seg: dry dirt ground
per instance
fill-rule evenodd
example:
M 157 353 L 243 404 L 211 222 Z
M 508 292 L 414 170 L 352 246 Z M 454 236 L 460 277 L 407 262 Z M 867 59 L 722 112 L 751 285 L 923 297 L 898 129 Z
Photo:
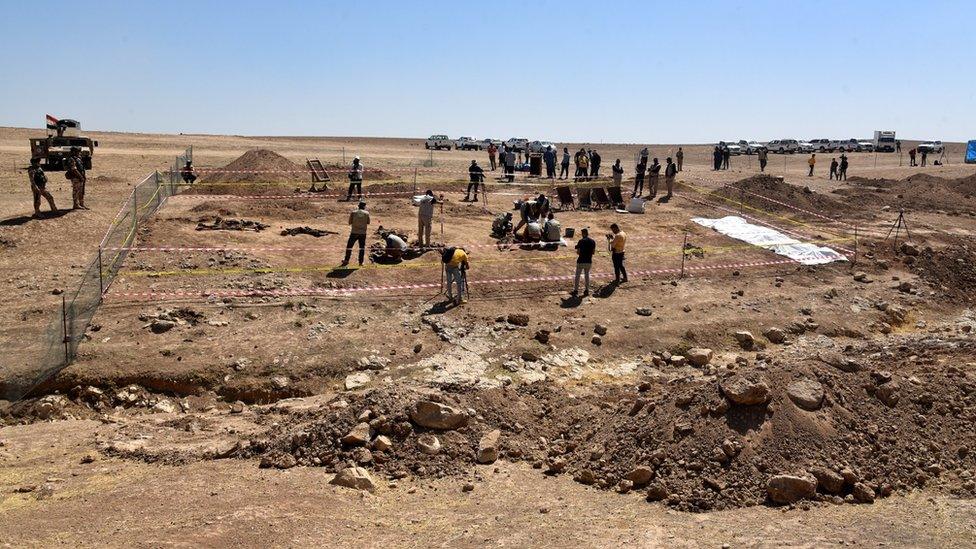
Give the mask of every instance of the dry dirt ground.
M 77 361 L 25 400 L 2 409 L 9 426 L 0 430 L 0 522 L 14 545 L 63 543 L 332 544 L 567 545 L 823 545 L 872 542 L 927 546 L 974 545 L 972 422 L 976 417 L 973 345 L 974 169 L 958 163 L 962 144 L 950 147 L 950 167 L 907 168 L 896 155 L 853 154 L 849 183 L 828 182 L 823 154 L 815 177 L 807 178 L 806 155 L 771 156 L 768 174 L 784 177 L 746 180 L 758 171 L 754 157 L 735 157 L 732 171 L 710 171 L 709 146 L 688 146 L 675 200 L 649 204 L 647 216 L 571 211 L 558 214 L 564 228 L 590 226 L 598 240 L 614 220 L 627 230 L 630 283 L 616 288 L 597 277 L 592 298 L 568 299 L 568 280 L 519 280 L 572 275 L 572 247 L 545 251 L 500 246 L 487 234 L 491 216 L 545 186 L 491 184 L 490 204 L 460 202 L 466 164 L 486 153 L 425 151 L 421 140 L 101 134 L 88 189 L 90 211 L 32 220 L 24 171 L 29 130 L 1 129 L 0 139 L 0 277 L 7 306 L 0 323 L 4 354 L 0 382 L 30 377 L 32 351 L 59 305 L 58 290 L 71 288 L 133 185 L 191 145 L 201 175 L 220 168 L 252 148 L 271 149 L 299 165 L 309 156 L 337 165 L 355 154 L 396 181 L 366 181 L 372 223 L 416 235 L 415 211 L 406 195 L 429 186 L 448 200 L 435 219 L 434 241 L 470 248 L 472 301 L 455 309 L 439 300 L 440 270 L 434 251 L 400 264 L 338 270 L 350 205 L 331 196 L 295 194 L 305 184 L 260 174 L 239 185 L 201 186 L 171 200 L 138 232 L 135 247 L 97 314 Z M 740 215 L 784 229 L 804 240 L 854 252 L 853 225 L 858 226 L 858 262 L 799 268 L 690 222 L 691 217 Z M 469 412 L 469 426 L 440 436 L 446 450 L 425 455 L 403 411 L 426 393 Z M 837 490 L 823 490 L 786 511 L 765 506 L 768 477 L 819 468 L 852 473 Z M 353 461 L 372 470 L 378 491 L 369 496 L 327 485 L 333 471 Z M 619 483 L 636 464 L 652 463 L 664 502 L 649 504 Z M 370 438 L 385 432 L 396 444 L 394 451 L 335 442 L 366 413 Z M 904 206 L 916 245 L 911 256 L 896 252 L 883 237 Z M 482 433 L 495 427 L 502 430 L 501 459 L 489 467 L 472 464 Z M 742 379 L 768 388 L 764 402 L 737 404 L 725 382 Z M 823 393 L 813 410 L 800 410 L 786 389 L 794 382 L 815 383 Z M 637 145 L 599 145 L 605 172 L 618 156 L 630 176 Z M 254 220 L 269 225 L 262 231 L 197 231 L 217 218 Z M 671 359 L 697 346 L 715 350 L 708 364 L 686 365 Z M 687 277 L 677 279 L 684 236 L 706 253 L 686 261 Z M 325 236 L 281 236 L 281 230 L 302 225 L 336 232 Z M 880 497 L 873 506 L 833 505 L 867 490 Z M 51 191 L 66 206 L 68 186 L 54 174 Z M 151 327 L 161 316 L 176 325 L 160 334 Z M 606 255 L 597 258 L 594 273 L 611 272 Z M 677 146 L 651 146 L 662 162 Z M 785 331 L 784 345 L 765 335 L 772 327 Z M 517 403 L 524 415 L 507 415 L 506 403 Z M 93 523 L 88 508 L 110 510 Z M 706 456 L 731 447 L 723 461 Z M 282 409 L 272 402 L 298 396 Z

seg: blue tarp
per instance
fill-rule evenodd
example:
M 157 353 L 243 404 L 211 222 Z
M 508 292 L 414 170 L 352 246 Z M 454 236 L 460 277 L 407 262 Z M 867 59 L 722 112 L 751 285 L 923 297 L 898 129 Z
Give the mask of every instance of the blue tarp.
M 967 163 L 972 163 L 976 164 L 976 140 L 970 140 L 968 143 L 966 156 L 964 161 Z

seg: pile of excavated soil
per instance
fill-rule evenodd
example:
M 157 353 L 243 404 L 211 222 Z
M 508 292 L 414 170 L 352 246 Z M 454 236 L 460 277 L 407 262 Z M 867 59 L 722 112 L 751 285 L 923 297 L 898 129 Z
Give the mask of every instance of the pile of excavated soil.
M 917 259 L 912 265 L 913 270 L 946 298 L 954 300 L 960 300 L 967 303 L 976 303 L 976 246 L 971 244 L 959 243 L 951 245 L 939 250 L 934 250 L 927 248 L 921 251 Z
M 760 195 L 805 210 L 833 218 L 848 217 L 858 211 L 847 203 L 813 191 L 807 187 L 802 187 L 786 183 L 782 178 L 768 175 L 758 175 L 744 179 L 718 190 L 713 194 L 741 202 L 762 210 L 788 214 L 801 218 L 807 214 L 755 195 Z
M 202 175 L 196 184 L 233 183 L 265 183 L 288 182 L 309 182 L 311 177 L 307 169 L 270 150 L 260 149 L 256 149 L 248 151 L 228 164 L 209 173 L 202 170 Z
M 500 459 L 528 462 L 548 475 L 570 474 L 580 483 L 623 492 L 639 490 L 680 510 L 701 511 L 800 500 L 863 502 L 928 485 L 966 498 L 975 496 L 976 438 L 976 372 L 965 366 L 976 350 L 972 339 L 942 340 L 926 338 L 884 348 L 870 344 L 853 358 L 833 352 L 814 358 L 721 369 L 718 376 L 685 377 L 673 382 L 650 378 L 637 387 L 593 387 L 584 395 L 572 395 L 563 387 L 545 382 L 527 386 L 477 390 L 458 387 L 445 392 L 385 387 L 361 395 L 347 394 L 319 410 L 295 412 L 249 443 L 250 455 L 260 455 L 264 467 L 321 466 L 337 470 L 353 462 L 385 477 L 469 475 L 479 467 L 479 444 L 487 448 L 480 461 L 491 462 L 493 448 Z M 443 403 L 440 414 L 417 413 L 420 401 Z M 770 490 L 771 479 L 780 475 L 794 476 L 782 481 L 788 490 Z M 480 442 L 494 429 L 501 432 L 495 445 Z
M 333 181 L 333 185 L 337 183 L 343 183 L 348 184 L 348 179 L 347 175 L 350 167 L 349 165 L 344 166 L 336 163 L 334 164 L 324 164 L 323 166 Z M 363 176 L 364 182 L 375 181 L 380 181 L 395 180 L 399 178 L 381 169 L 372 167 L 366 165 L 363 171 Z
M 883 206 L 910 211 L 943 211 L 955 214 L 967 214 L 976 215 L 976 175 L 950 180 L 927 174 L 916 174 L 902 180 L 874 179 L 855 177 L 849 178 L 848 183 L 852 186 L 835 190 L 834 193 L 852 200 L 862 205 Z

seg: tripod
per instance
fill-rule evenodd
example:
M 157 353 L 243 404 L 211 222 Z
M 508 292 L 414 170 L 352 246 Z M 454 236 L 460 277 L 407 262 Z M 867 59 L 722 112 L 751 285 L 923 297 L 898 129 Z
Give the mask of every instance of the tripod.
M 900 208 L 898 217 L 889 230 L 884 240 L 887 241 L 890 236 L 894 232 L 893 248 L 896 254 L 898 253 L 898 238 L 900 232 L 903 228 L 908 240 L 912 239 L 907 222 L 904 215 L 904 210 Z

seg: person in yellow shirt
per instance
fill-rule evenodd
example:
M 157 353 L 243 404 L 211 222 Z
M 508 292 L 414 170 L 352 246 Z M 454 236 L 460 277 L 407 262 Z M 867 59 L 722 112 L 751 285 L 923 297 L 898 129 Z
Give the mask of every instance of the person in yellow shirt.
M 628 280 L 624 264 L 625 251 L 625 247 L 627 236 L 616 223 L 611 225 L 611 234 L 607 235 L 610 247 L 611 255 L 615 276 L 614 283 L 618 284 L 627 282 Z
M 816 162 L 816 157 L 815 153 L 812 153 L 810 158 L 808 160 L 809 170 L 808 177 L 812 177 L 814 174 L 814 170 Z
M 466 277 L 465 272 L 469 266 L 468 256 L 463 248 L 458 247 L 453 249 L 452 253 L 449 249 L 445 251 L 443 258 L 446 259 L 445 265 L 446 269 L 447 293 L 448 299 L 458 304 L 467 302 L 466 293 Z M 452 283 L 457 285 L 457 293 L 456 297 L 452 295 Z

